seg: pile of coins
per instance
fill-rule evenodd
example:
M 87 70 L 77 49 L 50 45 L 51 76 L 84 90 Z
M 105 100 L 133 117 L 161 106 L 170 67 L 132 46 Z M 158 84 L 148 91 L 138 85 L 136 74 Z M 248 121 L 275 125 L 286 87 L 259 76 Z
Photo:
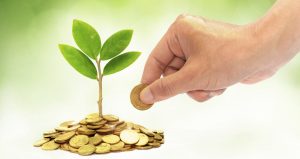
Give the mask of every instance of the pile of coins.
M 40 147 L 44 150 L 54 150 L 59 149 L 68 151 L 82 155 L 101 154 L 112 152 L 129 151 L 137 149 L 138 150 L 145 150 L 160 147 L 164 142 L 164 132 L 159 130 L 152 131 L 140 125 L 130 122 L 126 122 L 113 115 L 104 115 L 100 118 L 98 113 L 93 113 L 86 116 L 87 117 L 79 122 L 71 121 L 67 121 L 62 123 L 57 127 L 53 130 L 47 131 L 43 133 L 43 139 L 36 141 L 33 145 L 37 147 Z

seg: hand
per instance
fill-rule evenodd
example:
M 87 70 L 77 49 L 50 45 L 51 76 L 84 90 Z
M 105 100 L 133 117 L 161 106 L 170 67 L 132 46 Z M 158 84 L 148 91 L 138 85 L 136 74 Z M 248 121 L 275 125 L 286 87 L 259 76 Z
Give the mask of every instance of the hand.
M 154 49 L 147 60 L 141 82 L 150 85 L 141 92 L 140 97 L 142 101 L 148 104 L 163 100 L 181 93 L 186 93 L 191 97 L 197 101 L 204 101 L 214 96 L 222 94 L 226 88 L 238 82 L 247 83 L 254 83 L 265 79 L 273 75 L 278 68 L 278 63 L 274 64 L 270 62 L 266 64 L 270 59 L 270 55 L 272 55 L 274 50 L 274 43 L 267 41 L 264 43 L 257 34 L 255 25 L 243 26 L 234 25 L 208 20 L 198 17 L 183 15 L 177 18 Z

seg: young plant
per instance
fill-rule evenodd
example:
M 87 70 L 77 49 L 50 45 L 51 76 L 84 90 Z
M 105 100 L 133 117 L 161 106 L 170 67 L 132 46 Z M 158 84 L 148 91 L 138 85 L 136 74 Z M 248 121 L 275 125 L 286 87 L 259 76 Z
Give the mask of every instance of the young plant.
M 132 38 L 133 30 L 121 30 L 117 32 L 112 35 L 106 40 L 102 47 L 100 37 L 97 31 L 90 25 L 82 21 L 74 19 L 73 22 L 72 31 L 73 37 L 76 43 L 80 50 L 76 48 L 69 45 L 63 44 L 59 44 L 59 48 L 61 52 L 64 57 L 73 68 L 83 75 L 87 77 L 98 81 L 99 91 L 98 108 L 100 118 L 102 115 L 102 102 L 103 98 L 102 93 L 102 81 L 103 77 L 120 71 L 124 69 L 130 65 L 139 57 L 141 53 L 136 51 L 132 51 L 124 53 L 122 53 L 128 46 Z M 103 72 L 101 69 L 101 61 L 108 61 L 104 67 Z

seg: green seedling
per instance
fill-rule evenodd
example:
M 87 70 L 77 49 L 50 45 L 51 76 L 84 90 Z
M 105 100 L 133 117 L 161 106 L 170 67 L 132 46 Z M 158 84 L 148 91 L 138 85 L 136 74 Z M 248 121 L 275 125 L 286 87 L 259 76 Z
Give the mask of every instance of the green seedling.
M 97 31 L 90 25 L 85 22 L 74 19 L 73 22 L 72 31 L 73 37 L 79 49 L 69 45 L 63 44 L 59 44 L 59 48 L 61 52 L 64 57 L 73 68 L 83 75 L 91 79 L 98 81 L 99 90 L 98 109 L 100 118 L 102 115 L 102 103 L 103 99 L 102 92 L 102 81 L 104 76 L 110 75 L 118 72 L 124 69 L 129 66 L 140 56 L 141 52 L 132 51 L 121 53 L 126 49 L 130 42 L 133 34 L 133 30 L 121 30 L 117 32 L 112 35 L 101 45 L 101 40 L 99 35 Z M 102 72 L 101 65 L 103 61 L 108 61 L 104 67 Z

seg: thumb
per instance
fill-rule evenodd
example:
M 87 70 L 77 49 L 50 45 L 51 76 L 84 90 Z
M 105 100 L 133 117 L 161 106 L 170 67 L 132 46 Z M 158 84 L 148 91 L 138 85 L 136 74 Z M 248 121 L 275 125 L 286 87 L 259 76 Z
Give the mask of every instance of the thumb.
M 160 101 L 174 96 L 178 94 L 188 92 L 190 88 L 189 89 L 190 82 L 187 81 L 192 78 L 190 77 L 191 73 L 186 71 L 183 66 L 183 68 L 175 73 L 172 74 L 162 78 L 158 79 L 152 83 L 144 89 L 142 91 L 140 95 L 140 99 L 145 103 L 148 104 L 152 104 L 158 101 Z

